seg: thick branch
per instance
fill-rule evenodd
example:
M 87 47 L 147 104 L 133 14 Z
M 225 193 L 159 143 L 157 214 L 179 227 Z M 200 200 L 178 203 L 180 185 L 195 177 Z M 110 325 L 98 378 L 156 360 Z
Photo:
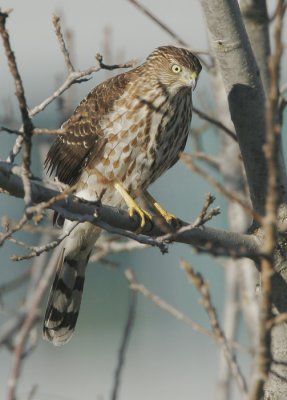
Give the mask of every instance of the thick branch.
M 217 249 L 219 254 L 236 256 L 243 254 L 252 258 L 256 258 L 258 247 L 257 239 L 252 235 L 247 235 L 206 227 L 201 227 L 184 230 L 171 237 L 170 241 L 185 243 L 207 250 Z M 111 207 L 83 201 L 74 196 L 68 196 L 55 203 L 51 202 L 47 207 L 55 210 L 70 220 L 86 221 L 103 226 L 105 224 L 111 227 L 118 228 L 129 231 L 136 231 L 138 227 L 138 217 L 129 218 L 127 211 L 116 209 Z M 13 173 L 13 167 L 10 163 L 0 162 L 0 186 L 10 194 L 16 197 L 23 198 L 24 193 L 21 178 L 15 173 Z M 32 196 L 32 201 L 37 204 L 50 199 L 59 194 L 59 192 L 45 187 L 35 182 L 31 182 Z M 139 238 L 144 235 L 151 237 L 161 236 L 166 232 L 162 232 L 159 227 L 151 224 L 147 224 L 142 235 L 135 235 L 134 238 Z M 157 245 L 159 239 L 153 244 Z M 183 222 L 183 226 L 188 224 Z

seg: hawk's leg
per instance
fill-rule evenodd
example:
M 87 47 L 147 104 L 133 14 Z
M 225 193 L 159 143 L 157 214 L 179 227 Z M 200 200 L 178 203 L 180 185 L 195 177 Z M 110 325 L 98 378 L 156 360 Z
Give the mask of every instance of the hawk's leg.
M 140 230 L 144 227 L 147 221 L 152 219 L 152 215 L 147 211 L 141 208 L 129 194 L 126 190 L 121 184 L 117 182 L 117 183 L 114 184 L 114 188 L 119 192 L 125 201 L 128 207 L 128 211 L 131 218 L 136 212 L 139 216 L 140 218 Z
M 156 199 L 154 199 L 152 195 L 147 191 L 145 191 L 144 194 L 147 200 L 154 208 L 163 218 L 168 224 L 176 222 L 176 224 L 178 223 L 177 218 L 172 214 L 167 211 L 158 203 Z

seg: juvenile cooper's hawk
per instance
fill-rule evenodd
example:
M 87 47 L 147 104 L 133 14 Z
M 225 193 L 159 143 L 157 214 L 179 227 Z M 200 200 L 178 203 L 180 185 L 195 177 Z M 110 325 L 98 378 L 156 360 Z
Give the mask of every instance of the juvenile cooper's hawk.
M 127 203 L 131 216 L 135 211 L 139 214 L 142 227 L 149 214 L 138 206 L 134 200 L 139 192 L 145 192 L 149 185 L 177 162 L 179 153 L 184 149 L 187 140 L 192 114 L 192 91 L 195 87 L 201 66 L 197 57 L 187 50 L 171 46 L 165 46 L 155 49 L 142 65 L 105 81 L 94 88 L 76 109 L 71 117 L 63 126 L 65 133 L 58 137 L 49 150 L 45 164 L 49 172 L 54 172 L 60 181 L 70 185 L 77 184 L 76 196 L 93 201 L 101 197 L 103 203 L 116 207 L 121 207 Z M 100 234 L 101 229 L 87 222 L 79 224 L 63 242 L 54 282 L 50 294 L 44 322 L 43 337 L 57 345 L 62 345 L 70 339 L 75 327 L 79 311 L 84 283 L 85 270 L 93 247 Z M 168 222 L 173 216 L 160 207 L 146 191 L 147 196 L 157 210 Z M 68 230 L 71 222 L 66 220 L 63 228 Z

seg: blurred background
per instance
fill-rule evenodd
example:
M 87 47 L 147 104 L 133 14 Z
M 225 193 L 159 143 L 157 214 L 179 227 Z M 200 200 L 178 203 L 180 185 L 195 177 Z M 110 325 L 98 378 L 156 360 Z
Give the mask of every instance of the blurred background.
M 106 400 L 110 398 L 118 354 L 128 309 L 130 293 L 124 272 L 128 267 L 133 269 L 139 282 L 199 323 L 209 328 L 209 322 L 198 300 L 200 296 L 189 283 L 179 265 L 180 257 L 190 261 L 209 283 L 214 303 L 221 319 L 224 300 L 224 260 L 203 255 L 198 256 L 192 248 L 186 245 L 172 244 L 167 255 L 154 248 L 107 256 L 108 263 L 89 264 L 83 301 L 75 335 L 65 347 L 57 348 L 41 339 L 41 323 L 38 327 L 39 343 L 24 364 L 18 388 L 19 399 L 27 399 L 32 389 L 36 390 L 35 398 L 41 400 Z M 23 2 L 2 0 L 2 10 L 14 8 L 7 22 L 12 44 L 23 81 L 29 106 L 33 107 L 50 95 L 66 76 L 64 61 L 51 21 L 53 12 L 61 16 L 63 31 L 69 30 L 70 51 L 76 69 L 85 69 L 95 64 L 95 53 L 103 54 L 105 63 L 117 63 L 137 59 L 141 63 L 156 46 L 175 43 L 171 37 L 130 3 L 123 0 L 84 0 L 80 2 L 27 0 Z M 218 364 L 218 350 L 212 339 L 195 332 L 160 309 L 144 297 L 138 295 L 135 323 L 126 356 L 119 397 L 125 400 L 162 399 L 193 399 L 208 400 L 214 398 Z M 212 191 L 216 196 L 216 205 L 221 206 L 222 214 L 209 224 L 226 228 L 225 200 L 180 162 L 151 187 L 151 192 L 170 212 L 187 221 L 193 221 L 200 212 L 206 192 Z M 205 25 L 198 0 L 179 0 L 175 2 L 142 0 L 145 5 L 194 49 L 206 50 L 208 46 Z M 0 50 L 0 110 L 1 122 L 6 125 L 12 120 L 17 128 L 21 122 L 14 94 L 14 83 L 9 73 L 2 46 Z M 2 285 L 23 271 L 34 261 L 14 262 L 9 259 L 14 254 L 23 254 L 23 250 L 7 242 L 1 250 L 0 269 Z M 194 95 L 194 105 L 212 114 L 214 110 L 207 74 L 203 70 Z M 20 308 L 25 287 L 1 297 L 0 319 L 1 325 Z M 108 71 L 100 71 L 87 82 L 72 87 L 68 96 L 72 108 L 98 83 L 108 77 Z M 58 128 L 62 121 L 58 110 L 59 102 L 55 102 L 35 119 L 35 126 Z M 11 354 L 4 348 L 0 350 L 0 398 L 5 398 L 11 365 Z M 1 216 L 5 215 L 17 221 L 23 213 L 22 202 L 1 194 L 0 202 Z M 34 137 L 32 172 L 39 176 L 43 174 L 42 157 L 39 153 L 39 143 L 51 143 L 52 138 Z M 202 141 L 209 153 L 217 153 L 218 143 L 211 127 L 203 134 Z M 0 157 L 5 159 L 12 147 L 15 137 L 1 132 Z M 36 244 L 37 237 L 21 232 L 17 238 Z M 199 130 L 205 123 L 194 116 L 192 127 Z M 245 331 L 241 330 L 239 340 L 246 344 Z M 240 356 L 245 369 L 249 368 L 244 356 Z M 193 142 L 189 139 L 186 150 L 191 151 Z

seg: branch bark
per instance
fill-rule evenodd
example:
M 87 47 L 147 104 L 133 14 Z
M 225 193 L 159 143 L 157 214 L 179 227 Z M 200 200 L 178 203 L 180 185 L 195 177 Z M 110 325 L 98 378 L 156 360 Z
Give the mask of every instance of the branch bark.
M 265 96 L 259 72 L 242 19 L 237 0 L 201 0 L 204 13 L 211 40 L 212 49 L 218 61 L 228 99 L 231 117 L 235 127 L 245 168 L 250 191 L 251 200 L 255 211 L 263 215 L 264 214 L 267 185 L 267 167 L 263 149 L 266 133 L 265 110 Z M 280 191 L 279 196 L 282 201 L 286 201 L 287 186 L 285 167 L 283 158 L 280 150 L 278 154 L 280 166 Z
M 258 241 L 254 235 L 239 234 L 209 227 L 201 227 L 188 230 L 184 230 L 169 239 L 172 241 L 189 244 L 208 251 L 213 249 L 222 250 L 221 255 L 227 255 L 234 254 L 235 257 L 243 254 L 252 258 L 257 258 L 258 254 Z M 111 207 L 83 201 L 74 196 L 68 196 L 55 203 L 51 203 L 48 207 L 58 212 L 70 220 L 86 221 L 103 226 L 99 223 L 104 223 L 109 227 L 119 228 L 123 233 L 125 230 L 133 232 L 138 229 L 138 217 L 129 218 L 127 211 L 116 209 Z M 23 185 L 20 177 L 13 173 L 13 166 L 5 162 L 0 162 L 0 186 L 10 194 L 16 197 L 23 198 L 24 194 Z M 59 192 L 45 187 L 35 182 L 31 182 L 32 202 L 36 204 L 47 201 L 60 194 Z M 158 226 L 149 224 L 144 230 L 141 235 L 134 235 L 133 238 L 139 241 L 143 235 L 150 238 L 161 236 L 165 234 Z M 151 239 L 150 244 L 157 245 Z M 159 237 L 156 242 L 161 242 Z M 183 225 L 190 225 L 184 222 Z
M 243 17 L 249 38 L 260 72 L 261 78 L 265 92 L 268 93 L 269 85 L 269 80 L 268 59 L 270 55 L 269 22 L 266 0 L 239 0 L 240 7 Z
M 245 258 L 238 260 L 229 260 L 225 270 L 226 290 L 224 313 L 224 331 L 228 340 L 235 340 L 238 330 L 238 320 L 242 311 L 249 333 L 250 347 L 254 353 L 258 342 L 258 304 L 255 292 L 255 288 L 258 280 L 258 274 L 251 260 Z M 234 192 L 242 198 L 248 198 L 248 192 L 240 152 L 238 144 L 220 130 L 219 135 L 221 146 L 221 151 L 217 158 L 219 163 L 219 170 L 224 181 L 224 187 L 230 192 Z M 214 72 L 212 76 L 213 91 L 217 108 L 217 112 L 225 126 L 234 131 L 234 127 L 230 116 L 226 94 L 217 61 L 214 66 Z M 238 232 L 246 232 L 250 225 L 251 219 L 240 205 L 233 201 L 228 200 L 228 220 L 231 230 Z M 218 377 L 217 400 L 227 400 L 231 399 L 231 371 L 225 360 L 224 356 L 221 351 L 219 364 Z

